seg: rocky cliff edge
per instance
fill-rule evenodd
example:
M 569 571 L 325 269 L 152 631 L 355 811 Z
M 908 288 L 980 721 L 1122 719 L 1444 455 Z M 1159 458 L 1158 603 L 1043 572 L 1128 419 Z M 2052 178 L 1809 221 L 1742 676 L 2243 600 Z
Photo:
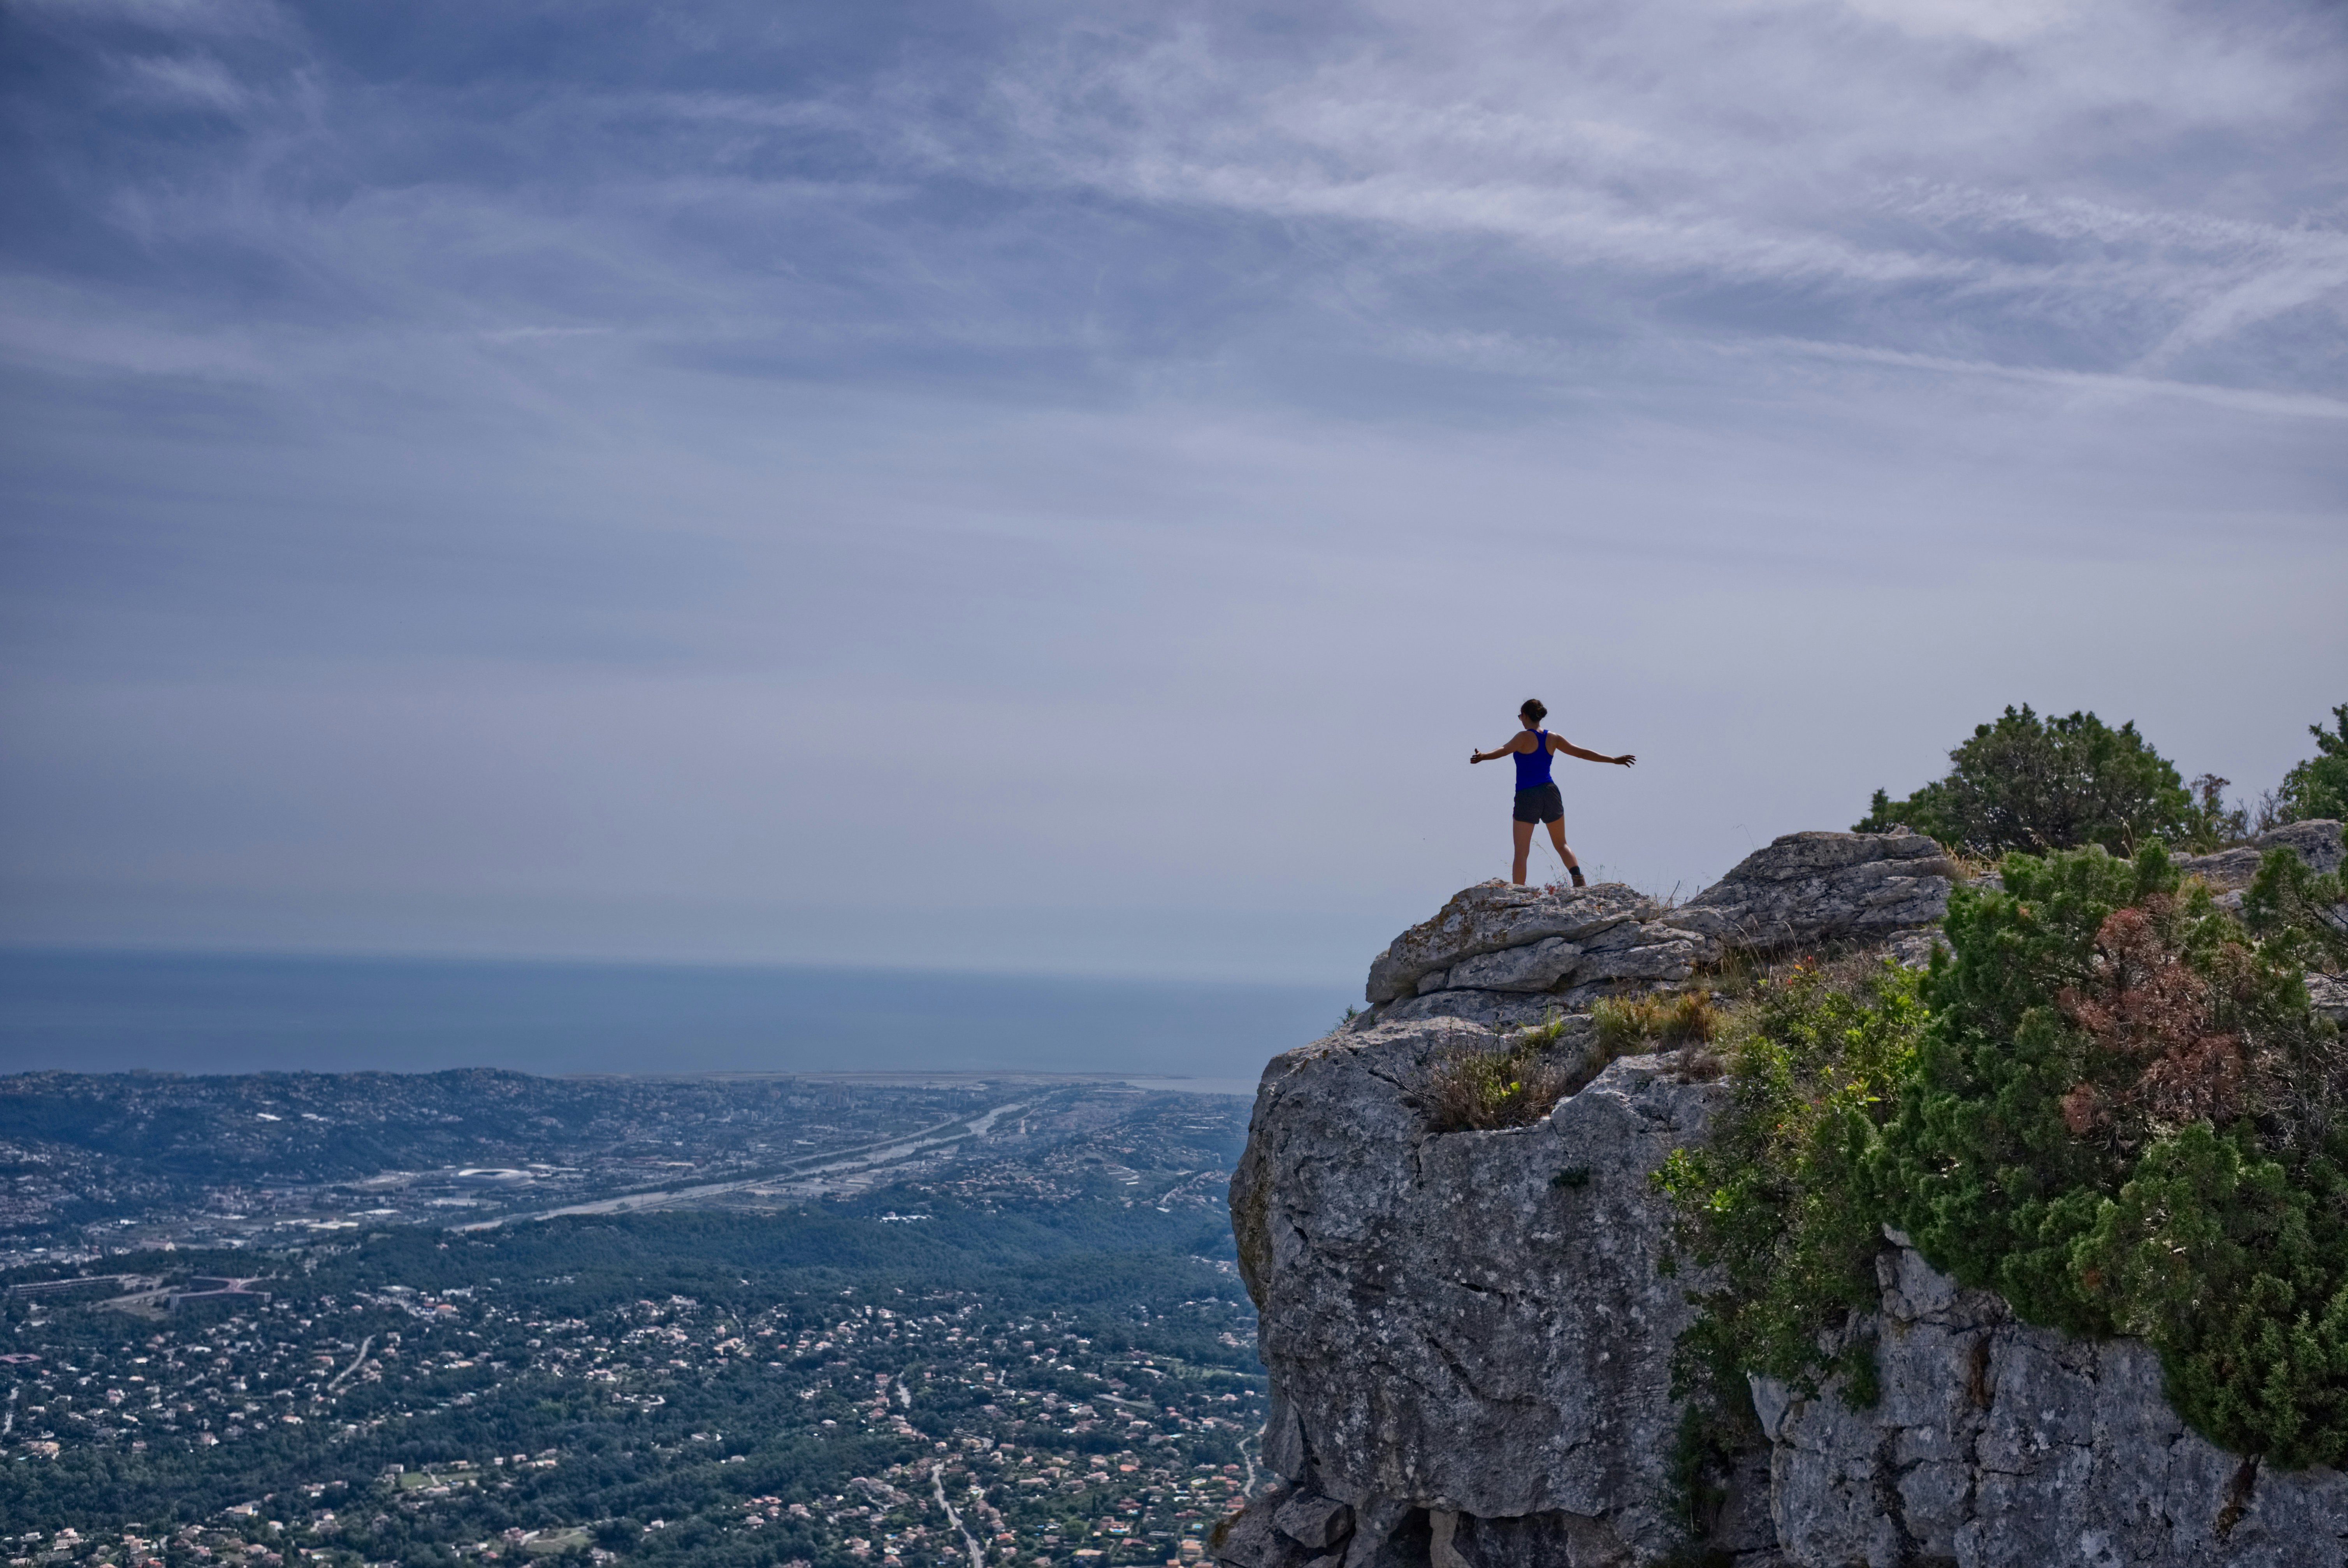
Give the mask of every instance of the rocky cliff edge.
M 1929 838 L 1807 832 L 1776 840 L 1687 905 L 1668 909 L 1616 884 L 1555 893 L 1486 882 L 1394 942 L 1371 967 L 1367 1012 L 1346 1028 L 1269 1064 L 1231 1194 L 1234 1228 L 1273 1391 L 1261 1455 L 1277 1483 L 1218 1533 L 1214 1554 L 1232 1568 L 1621 1568 L 1673 1559 L 1774 1568 L 1774 1564 L 2040 1568 L 2045 1563 L 2348 1565 L 2348 1481 L 2332 1471 L 2267 1475 L 2185 1430 L 2163 1400 L 2157 1358 L 2137 1342 L 2081 1343 L 2015 1322 L 1995 1297 L 1961 1290 L 1902 1245 L 1887 1247 L 1877 1323 L 1882 1398 L 1866 1411 L 1758 1384 L 1754 1396 L 1769 1440 L 1734 1477 L 1695 1559 L 1671 1460 L 1679 1420 L 1668 1367 L 1693 1281 L 1663 1275 L 1670 1217 L 1647 1179 L 1673 1146 L 1700 1138 L 1724 1090 L 1667 1053 L 1619 1059 L 1531 1127 L 1435 1135 L 1416 1090 L 1439 1057 L 1510 1026 L 1564 1016 L 1563 1049 L 1588 1039 L 1586 1004 L 1612 990 L 1681 986 L 1727 955 L 1857 944 L 1921 959 L 1957 872 Z M 2338 836 L 2303 828 L 2280 843 L 2337 858 Z M 2187 862 L 2220 888 L 2248 879 L 2241 865 Z

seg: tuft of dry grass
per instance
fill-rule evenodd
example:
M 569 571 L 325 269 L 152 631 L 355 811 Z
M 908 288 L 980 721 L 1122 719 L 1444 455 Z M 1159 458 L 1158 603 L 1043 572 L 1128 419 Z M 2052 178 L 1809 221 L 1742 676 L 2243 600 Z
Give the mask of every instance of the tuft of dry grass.
M 1726 1068 L 1712 1047 L 1725 1025 L 1725 1016 L 1707 990 L 1600 999 L 1591 1009 L 1597 1029 L 1597 1051 L 1602 1059 L 1675 1049 L 1681 1051 L 1680 1069 L 1690 1078 L 1708 1080 L 1722 1076 Z
M 1553 1019 L 1543 1026 L 1503 1037 L 1497 1048 L 1456 1048 L 1435 1060 L 1419 1090 L 1434 1131 L 1440 1133 L 1518 1127 L 1534 1124 L 1587 1079 L 1577 1068 L 1584 1064 L 1562 1059 L 1551 1052 L 1563 1032 L 1563 1019 Z
M 1771 966 L 1766 958 L 1746 951 L 1737 950 L 1727 953 L 1719 959 L 1697 971 L 1696 983 L 1713 997 L 1716 1006 L 1725 1002 L 1731 1010 L 1735 1005 L 1748 1000 L 1758 991 Z
M 1955 880 L 1960 882 L 1969 882 L 1999 872 L 2000 858 L 1975 855 L 1959 849 L 1943 846 L 1943 854 L 1955 869 Z
M 1643 1051 L 1696 1044 L 1710 1044 L 1721 1031 L 1722 1015 L 1706 992 L 1694 991 L 1673 994 L 1653 994 L 1599 1000 L 1591 1008 L 1600 1039 L 1616 1056 L 1639 1054 Z

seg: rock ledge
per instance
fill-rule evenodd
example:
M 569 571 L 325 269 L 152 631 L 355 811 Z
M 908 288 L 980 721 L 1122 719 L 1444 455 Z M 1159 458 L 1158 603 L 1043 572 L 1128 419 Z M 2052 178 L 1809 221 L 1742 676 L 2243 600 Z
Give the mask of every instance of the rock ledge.
M 1701 1138 L 1725 1088 L 1687 1078 L 1670 1054 L 1619 1059 L 1529 1128 L 1433 1135 L 1416 1090 L 1437 1057 L 1617 988 L 1673 988 L 1725 955 L 1862 943 L 1917 962 L 1928 949 L 1957 871 L 1929 838 L 1807 832 L 1776 840 L 1686 905 L 1667 909 L 1618 884 L 1560 892 L 1479 883 L 1396 939 L 1371 967 L 1367 1015 L 1267 1066 L 1231 1195 L 1234 1229 L 1272 1389 L 1261 1457 L 1277 1483 L 1217 1532 L 1214 1556 L 1231 1568 L 1624 1568 L 1662 1562 L 1689 1543 L 1669 1460 L 1679 1419 L 1668 1371 L 1696 1278 L 1663 1276 L 1670 1217 L 1648 1177 L 1672 1148 Z M 1867 1411 L 1756 1383 L 1769 1447 L 1736 1472 L 1702 1547 L 1738 1568 L 2039 1568 L 2051 1563 L 2348 1568 L 2348 1477 L 2265 1472 L 2187 1432 L 2163 1398 L 2157 1357 L 2137 1341 L 2082 1342 L 2019 1324 L 1997 1297 L 1961 1289 L 1892 1235 L 1873 1321 L 1883 1394 Z M 2256 869 L 2255 849 L 2187 862 L 2214 886 L 2239 888 Z M 2315 860 L 2340 858 L 2337 826 L 2302 824 L 2275 838 Z

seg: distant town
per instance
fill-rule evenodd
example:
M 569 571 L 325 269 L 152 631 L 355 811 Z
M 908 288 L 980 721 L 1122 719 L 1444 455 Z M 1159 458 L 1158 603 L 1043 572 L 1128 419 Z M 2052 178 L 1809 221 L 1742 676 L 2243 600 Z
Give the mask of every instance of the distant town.
M 345 1150 L 304 1170 L 263 1138 L 269 1175 L 160 1182 L 70 1140 L 15 1140 L 43 1194 L 57 1167 L 112 1169 L 109 1204 L 143 1187 L 157 1201 L 136 1213 L 75 1213 L 58 1202 L 17 1233 L 1 1305 L 0 1515 L 21 1525 L 0 1547 L 9 1564 L 435 1563 L 504 1559 L 797 1563 L 811 1568 L 1182 1563 L 1255 1483 L 1262 1387 L 1221 1205 L 1245 1102 L 1063 1082 L 882 1086 L 806 1081 L 608 1087 L 635 1130 L 598 1154 L 542 1133 L 482 1161 L 393 1171 L 349 1170 Z M 269 1104 L 347 1104 L 328 1078 Z M 213 1082 L 199 1099 L 217 1114 L 259 1102 Z
M 957 1190 L 1012 1200 L 1065 1195 L 1079 1162 L 1103 1168 L 1127 1159 L 1163 1172 L 1166 1139 L 1220 1130 L 1244 1105 L 1227 1097 L 1170 1096 L 1168 1100 L 1216 1109 L 1192 1129 L 1130 1112 L 1158 1097 L 1108 1081 L 915 1075 L 824 1078 L 546 1078 L 503 1071 L 419 1075 L 22 1075 L 0 1079 L 0 1269 L 52 1262 L 88 1264 L 130 1248 L 266 1245 L 393 1224 L 493 1225 L 515 1216 L 694 1208 L 765 1209 L 949 1174 Z M 1170 1179 L 1205 1190 L 1218 1179 L 1203 1150 Z M 1112 1125 L 1128 1127 L 1128 1147 L 1066 1147 Z

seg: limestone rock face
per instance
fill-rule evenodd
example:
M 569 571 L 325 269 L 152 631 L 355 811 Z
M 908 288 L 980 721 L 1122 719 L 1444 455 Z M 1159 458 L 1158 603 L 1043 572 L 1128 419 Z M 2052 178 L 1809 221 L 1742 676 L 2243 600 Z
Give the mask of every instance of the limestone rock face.
M 2312 1003 L 2316 1011 L 2338 1024 L 2348 1026 L 2348 978 L 2334 975 L 2311 974 L 2308 977 L 2308 986 Z
M 1684 1284 L 1659 1273 L 1669 1220 L 1647 1177 L 1674 1145 L 1700 1136 L 1718 1087 L 1674 1081 L 1667 1057 L 1618 1061 L 1540 1123 L 1518 1130 L 1432 1135 L 1412 1091 L 1445 1050 L 1491 1044 L 1487 1031 L 1457 1020 L 1430 1019 L 1340 1033 L 1275 1060 L 1265 1074 L 1232 1198 L 1243 1275 L 1261 1310 L 1260 1349 L 1275 1389 L 1263 1457 L 1286 1485 L 1270 1508 L 1274 1529 L 1232 1532 L 1222 1556 L 1262 1568 L 1325 1556 L 1344 1524 L 1347 1568 L 1388 1557 L 1413 1563 L 1631 1563 L 1661 1555 L 1677 1540 L 1668 1470 L 1678 1415 L 1670 1395 L 1669 1357 L 1690 1313 Z
M 1511 1028 L 1540 1024 L 1560 1015 L 1560 1009 L 1579 1000 L 1554 993 L 1520 993 L 1468 989 L 1443 989 L 1399 1002 L 1368 1016 L 1371 1024 L 1436 1018 L 1456 1018 L 1474 1022 L 1490 1028 Z M 1587 1014 L 1570 1014 L 1563 1018 L 1569 1027 L 1586 1027 L 1591 1021 Z
M 1839 940 L 1879 938 L 1941 921 L 1957 869 L 1931 838 L 1903 832 L 1883 834 L 1816 831 L 1786 835 L 1751 855 L 1673 915 L 1672 924 L 1714 937 L 1730 948 L 1770 952 Z
M 1704 965 L 1735 952 L 1767 954 L 1828 944 L 1919 938 L 1941 919 L 1956 870 L 1933 840 L 1902 831 L 1888 834 L 1808 832 L 1787 835 L 1756 852 L 1686 905 L 1668 910 L 1620 883 L 1552 892 L 1493 881 L 1461 891 L 1434 917 L 1403 934 L 1373 963 L 1365 993 L 1375 1010 L 1368 1023 L 1447 1016 L 1505 1026 L 1581 1011 L 1594 998 L 1620 990 L 1683 984 Z
M 1425 978 L 1468 959 L 1560 938 L 1574 943 L 1654 910 L 1650 901 L 1622 884 L 1601 884 L 1553 893 L 1496 880 L 1474 885 L 1455 895 L 1437 915 L 1402 934 L 1372 965 L 1365 994 L 1373 1005 L 1411 995 Z
M 1961 1289 L 1903 1245 L 1881 1259 L 1882 1308 L 1874 1329 L 1882 1393 L 1874 1408 L 1854 1411 L 1829 1392 L 1807 1399 L 1756 1380 L 1756 1404 L 1772 1444 L 1772 1506 L 1781 1550 L 1791 1563 L 1882 1567 L 1941 1561 L 1973 1568 L 2038 1568 L 2055 1562 L 2151 1568 L 2226 1563 L 2334 1568 L 2348 1560 L 2348 1479 L 2334 1471 L 2274 1472 L 2221 1450 L 2186 1429 L 2166 1402 L 2157 1356 L 2137 1340 L 2084 1341 L 2018 1324 L 1998 1296 Z
M 2249 887 L 2265 853 L 2276 848 L 2290 849 L 2319 874 L 2337 870 L 2343 857 L 2341 823 L 2328 820 L 2310 820 L 2287 825 L 2259 837 L 2250 844 L 2204 856 L 2182 858 L 2178 863 L 2182 871 L 2200 876 L 2215 892 L 2236 892 Z

